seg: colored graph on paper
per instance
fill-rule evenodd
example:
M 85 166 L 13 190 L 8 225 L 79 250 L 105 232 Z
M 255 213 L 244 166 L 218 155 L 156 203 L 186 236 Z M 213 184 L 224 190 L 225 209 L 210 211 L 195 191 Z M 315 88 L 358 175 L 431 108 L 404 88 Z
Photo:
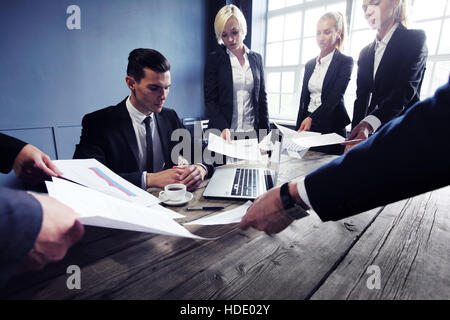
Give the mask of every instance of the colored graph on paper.
M 159 199 L 145 190 L 138 187 L 123 178 L 95 159 L 77 159 L 73 160 L 54 160 L 55 165 L 63 172 L 63 178 L 67 179 L 92 189 L 127 201 L 146 206 L 151 206 L 159 203 Z
M 102 179 L 110 186 L 122 192 L 128 196 L 130 197 L 134 197 L 137 195 L 121 185 L 115 181 L 107 175 L 100 169 L 96 167 L 90 167 L 89 169 L 93 171 L 98 177 Z

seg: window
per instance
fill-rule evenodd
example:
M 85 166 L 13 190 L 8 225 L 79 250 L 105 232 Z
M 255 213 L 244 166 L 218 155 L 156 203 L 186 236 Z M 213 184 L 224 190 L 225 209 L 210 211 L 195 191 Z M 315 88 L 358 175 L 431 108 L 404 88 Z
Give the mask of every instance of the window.
M 450 69 L 450 0 L 433 0 L 433 6 L 426 0 L 414 0 L 411 14 L 412 20 L 411 27 L 417 29 L 421 29 L 425 31 L 427 37 L 428 55 L 427 68 L 422 86 L 421 98 L 432 96 L 436 89 L 444 84 L 448 81 Z
M 349 116 L 353 115 L 353 106 L 356 95 L 356 82 L 357 66 L 356 61 L 362 48 L 370 43 L 375 37 L 375 31 L 369 28 L 362 10 L 362 0 L 268 0 L 267 6 L 265 57 L 266 88 L 268 99 L 269 112 L 271 120 L 294 124 L 297 117 L 302 86 L 304 67 L 307 61 L 317 56 L 319 51 L 315 38 L 315 31 L 317 22 L 321 15 L 329 11 L 339 11 L 346 15 L 348 31 L 344 53 L 353 57 L 355 61 L 352 77 L 345 95 L 345 102 Z M 409 28 L 423 29 L 427 36 L 427 44 L 429 53 L 424 81 L 422 87 L 421 97 L 425 98 L 432 95 L 437 88 L 447 82 L 450 70 L 450 42 L 444 40 L 450 39 L 450 0 L 433 0 L 432 6 L 428 0 L 412 0 Z

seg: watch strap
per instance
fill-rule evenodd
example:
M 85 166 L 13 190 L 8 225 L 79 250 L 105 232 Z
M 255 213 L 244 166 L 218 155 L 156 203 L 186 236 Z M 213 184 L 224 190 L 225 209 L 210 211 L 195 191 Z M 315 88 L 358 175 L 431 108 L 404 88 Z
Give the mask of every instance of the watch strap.
M 306 210 L 301 207 L 302 206 L 297 205 L 294 198 L 290 195 L 289 188 L 289 184 L 288 182 L 284 184 L 283 184 L 280 189 L 280 196 L 284 211 L 286 215 L 293 219 L 299 219 L 309 215 Z

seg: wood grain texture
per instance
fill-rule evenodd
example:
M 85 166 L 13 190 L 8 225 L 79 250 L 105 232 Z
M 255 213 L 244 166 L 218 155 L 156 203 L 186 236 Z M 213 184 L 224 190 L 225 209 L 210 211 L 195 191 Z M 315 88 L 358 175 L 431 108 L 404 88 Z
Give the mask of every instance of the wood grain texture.
M 207 237 L 223 236 L 213 242 L 126 231 L 89 227 L 82 242 L 70 250 L 64 261 L 49 266 L 39 273 L 27 275 L 11 281 L 3 297 L 9 299 L 224 299 L 424 299 L 432 298 L 449 299 L 450 286 L 449 221 L 450 194 L 447 188 L 363 213 L 337 222 L 322 223 L 315 214 L 295 222 L 282 232 L 272 236 L 254 230 L 240 231 L 235 225 L 201 226 L 186 226 L 192 233 Z M 303 161 L 282 156 L 278 185 L 289 180 L 297 180 L 336 157 L 310 153 Z M 176 221 L 183 223 L 223 211 L 186 211 L 185 206 L 202 205 L 224 205 L 228 210 L 242 204 L 243 200 L 206 199 L 202 197 L 207 180 L 194 193 L 194 199 L 187 205 L 170 208 L 187 216 Z M 72 264 L 81 266 L 81 290 L 68 290 L 66 284 L 67 278 L 66 267 Z M 369 265 L 379 265 L 381 272 L 381 290 L 368 290 L 366 269 Z M 151 189 L 152 194 L 157 194 L 160 189 Z
M 427 193 L 386 206 L 379 216 L 338 267 L 312 298 L 315 299 L 450 299 L 450 186 L 442 189 Z M 371 264 L 379 267 L 381 272 L 381 289 L 369 289 L 367 285 L 368 278 L 374 273 L 366 271 Z

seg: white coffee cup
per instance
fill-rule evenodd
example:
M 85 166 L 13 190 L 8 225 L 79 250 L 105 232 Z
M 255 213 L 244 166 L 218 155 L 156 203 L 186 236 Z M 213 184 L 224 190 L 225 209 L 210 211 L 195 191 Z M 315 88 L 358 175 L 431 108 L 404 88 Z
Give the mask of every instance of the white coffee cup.
M 165 199 L 164 201 L 170 200 L 171 201 L 180 201 L 184 199 L 185 199 L 186 191 L 186 185 L 178 183 L 174 184 L 170 184 L 165 186 L 164 190 L 160 192 L 160 198 Z

